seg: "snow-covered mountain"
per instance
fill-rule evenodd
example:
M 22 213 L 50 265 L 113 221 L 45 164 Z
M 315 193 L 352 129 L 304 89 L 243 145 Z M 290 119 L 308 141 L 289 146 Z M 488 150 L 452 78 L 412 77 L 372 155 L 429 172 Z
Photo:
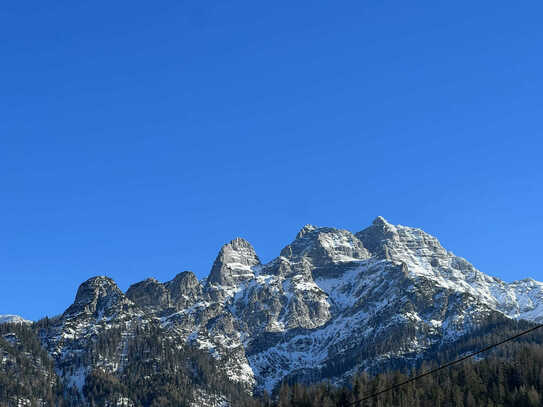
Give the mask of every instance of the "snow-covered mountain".
M 30 324 L 33 322 L 28 320 L 27 320 L 18 315 L 8 314 L 0 314 L 0 324 L 7 323 L 19 323 Z
M 414 360 L 433 346 L 452 343 L 458 338 L 493 321 L 501 319 L 521 319 L 543 322 L 543 283 L 528 279 L 508 283 L 480 272 L 467 261 L 444 249 L 436 238 L 416 228 L 389 224 L 384 218 L 378 217 L 371 226 L 357 233 L 326 227 L 305 226 L 275 260 L 263 265 L 253 248 L 245 239 L 237 238 L 223 246 L 208 277 L 200 282 L 192 272 L 181 273 L 165 284 L 151 278 L 133 285 L 124 294 L 108 277 L 95 277 L 82 284 L 72 305 L 60 317 L 50 320 L 40 336 L 62 375 L 79 388 L 90 368 L 82 363 L 81 353 L 92 345 L 101 332 L 115 330 L 119 332 L 118 353 L 94 356 L 94 363 L 113 373 L 121 371 L 130 358 L 125 345 L 127 339 L 137 334 L 139 327 L 158 323 L 163 335 L 178 343 L 188 344 L 207 351 L 214 356 L 231 379 L 247 384 L 251 389 L 272 391 L 284 378 L 289 378 L 312 382 L 324 379 L 339 382 L 362 369 L 374 369 L 396 360 Z

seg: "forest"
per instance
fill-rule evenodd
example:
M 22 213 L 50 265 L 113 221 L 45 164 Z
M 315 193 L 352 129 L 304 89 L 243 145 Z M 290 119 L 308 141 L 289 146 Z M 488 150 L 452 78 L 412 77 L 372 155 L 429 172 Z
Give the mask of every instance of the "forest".
M 81 365 L 92 366 L 80 393 L 76 388 L 68 386 L 57 376 L 52 361 L 40 344 L 39 333 L 46 323 L 42 321 L 31 326 L 19 324 L 0 324 L 0 406 L 112 406 L 195 406 L 206 394 L 207 400 L 226 401 L 233 407 L 344 407 L 356 405 L 371 407 L 397 406 L 444 407 L 475 407 L 541 406 L 543 399 L 543 332 L 538 331 L 503 345 L 489 352 L 358 404 L 358 400 L 395 385 L 475 349 L 479 349 L 513 335 L 531 325 L 522 322 L 496 326 L 482 335 L 463 338 L 452 346 L 435 353 L 430 362 L 426 357 L 414 368 L 388 371 L 375 374 L 362 372 L 340 387 L 329 383 L 305 384 L 285 381 L 273 395 L 250 396 L 250 390 L 230 381 L 217 362 L 205 352 L 186 346 L 180 349 L 161 334 L 157 326 L 140 327 L 128 345 L 127 354 L 138 356 L 130 358 L 122 372 L 113 374 L 99 364 L 105 355 L 114 356 L 120 340 L 119 332 L 112 330 L 96 338 L 91 349 L 81 357 Z

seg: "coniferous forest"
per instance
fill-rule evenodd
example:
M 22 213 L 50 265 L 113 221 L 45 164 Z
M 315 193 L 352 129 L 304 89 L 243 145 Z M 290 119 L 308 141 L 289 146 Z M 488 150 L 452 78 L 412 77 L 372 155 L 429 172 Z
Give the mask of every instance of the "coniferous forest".
M 120 374 L 110 374 L 106 366 L 100 367 L 100 355 L 114 352 L 119 343 L 118 333 L 113 330 L 97 338 L 92 349 L 80 359 L 82 364 L 95 366 L 88 374 L 81 390 L 62 382 L 55 373 L 53 362 L 41 346 L 38 333 L 45 322 L 41 321 L 31 326 L 20 324 L 0 324 L 0 351 L 2 356 L 0 374 L 0 406 L 167 406 L 194 406 L 204 402 L 210 405 L 228 402 L 231 406 L 250 407 L 347 407 L 364 397 L 403 382 L 410 376 L 419 374 L 473 350 L 501 340 L 531 326 L 526 323 L 500 324 L 480 335 L 464 338 L 447 348 L 435 353 L 432 361 L 424 360 L 414 368 L 388 371 L 376 374 L 360 373 L 343 386 L 335 386 L 328 383 L 311 384 L 283 383 L 273 395 L 250 396 L 248 389 L 233 383 L 218 367 L 217 362 L 205 352 L 189 347 L 178 348 L 161 336 L 155 327 L 140 328 L 125 351 L 133 356 Z M 493 350 L 486 354 L 428 376 L 360 404 L 367 407 L 410 406 L 476 407 L 539 406 L 543 404 L 543 332 L 537 331 Z

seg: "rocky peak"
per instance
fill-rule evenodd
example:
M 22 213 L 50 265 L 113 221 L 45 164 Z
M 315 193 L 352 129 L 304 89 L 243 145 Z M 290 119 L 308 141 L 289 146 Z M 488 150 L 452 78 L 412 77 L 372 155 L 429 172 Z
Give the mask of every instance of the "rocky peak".
M 315 226 L 310 224 L 307 224 L 300 230 L 296 237 L 296 239 L 300 239 L 305 235 L 310 232 L 314 231 L 315 230 L 319 228 Z
M 247 240 L 243 238 L 237 237 L 227 244 L 223 245 L 221 252 L 226 256 L 229 261 L 238 261 L 242 262 L 247 261 L 246 265 L 247 264 L 252 264 L 255 262 L 260 263 L 253 247 Z
M 196 276 L 193 272 L 189 271 L 183 271 L 175 276 L 172 280 L 165 284 L 171 289 L 177 288 L 182 292 L 188 289 L 192 289 L 200 284 Z
M 261 263 L 252 245 L 246 240 L 242 238 L 237 238 L 222 247 L 214 263 L 208 279 L 208 283 L 225 286 L 235 286 L 240 282 L 254 277 L 253 267 L 260 265 Z
M 177 309 L 181 309 L 191 305 L 193 303 L 202 295 L 202 287 L 195 274 L 189 271 L 185 271 L 180 273 L 172 280 L 166 283 L 165 285 L 170 295 L 172 303 Z
M 145 307 L 169 307 L 169 295 L 168 291 L 164 285 L 153 278 L 149 278 L 145 280 L 130 286 L 126 293 L 126 296 L 137 305 Z
M 370 252 L 379 257 L 397 261 L 408 261 L 413 258 L 424 257 L 429 259 L 429 262 L 437 264 L 439 259 L 450 255 L 441 245 L 437 238 L 425 232 L 421 229 L 399 225 L 394 226 L 381 217 L 376 218 L 371 226 L 356 234 Z
M 96 276 L 98 277 L 93 277 L 82 283 L 78 289 L 75 300 L 75 304 L 81 305 L 85 305 L 106 297 L 119 296 L 123 295 L 121 291 L 116 284 L 111 278 L 104 276 Z
M 285 259 L 288 264 L 284 262 L 274 262 L 275 269 L 273 274 L 288 276 L 289 275 L 296 275 L 310 281 L 318 277 L 337 277 L 341 275 L 354 264 L 369 257 L 369 253 L 359 239 L 349 231 L 327 227 L 317 227 L 306 225 L 297 235 L 295 240 L 281 251 L 280 258 Z
M 291 259 L 299 259 L 304 257 L 310 260 L 312 264 L 317 266 L 332 262 L 344 262 L 364 259 L 368 257 L 368 253 L 361 241 L 349 231 L 327 227 L 322 227 L 318 228 L 311 225 L 305 225 L 297 235 L 295 240 L 281 251 L 281 256 Z
M 130 286 L 126 293 L 127 297 L 136 304 L 141 307 L 146 308 L 154 313 L 159 313 L 173 308 L 179 310 L 183 309 L 196 302 L 199 297 L 202 293 L 202 288 L 196 276 L 191 271 L 184 271 L 168 282 L 162 283 L 153 278 L 149 278 L 145 280 Z
M 372 225 L 356 234 L 356 235 L 362 242 L 365 248 L 367 248 L 375 256 L 388 258 L 386 241 L 394 240 L 398 238 L 397 232 L 395 227 L 387 221 L 382 216 L 378 216 L 372 223 Z
M 384 217 L 380 216 L 378 216 L 373 220 L 372 224 L 373 226 L 378 227 L 382 229 L 389 229 L 394 228 L 394 225 L 393 225 L 387 221 Z
M 91 278 L 80 285 L 78 289 L 74 303 L 68 308 L 64 314 L 66 316 L 70 316 L 81 313 L 88 314 L 111 314 L 117 307 L 127 303 L 131 303 L 122 292 L 111 278 L 103 276 L 99 276 Z

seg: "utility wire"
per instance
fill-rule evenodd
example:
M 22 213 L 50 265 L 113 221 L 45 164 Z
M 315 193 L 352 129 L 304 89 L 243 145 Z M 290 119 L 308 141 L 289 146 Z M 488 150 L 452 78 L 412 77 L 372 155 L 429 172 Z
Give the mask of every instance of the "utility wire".
M 346 405 L 348 406 L 354 406 L 376 397 L 424 377 L 464 361 L 477 355 L 499 346 L 532 332 L 543 327 L 543 323 L 534 327 L 501 341 L 469 354 L 460 358 L 418 375 L 390 387 L 366 396 L 365 396 Z

